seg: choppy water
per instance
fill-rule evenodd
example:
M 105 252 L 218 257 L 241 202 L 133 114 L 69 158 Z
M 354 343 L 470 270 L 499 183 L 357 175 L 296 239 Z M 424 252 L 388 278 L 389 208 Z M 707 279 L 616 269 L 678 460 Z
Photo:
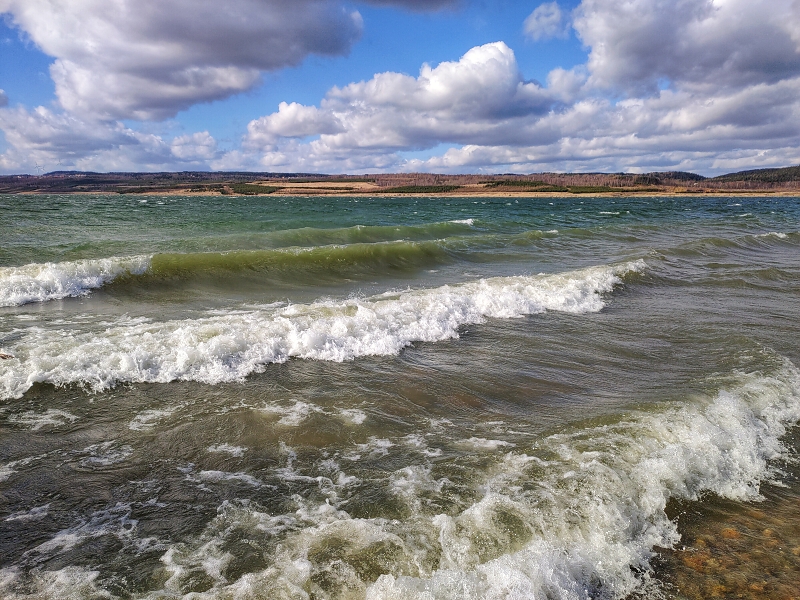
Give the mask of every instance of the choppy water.
M 12 356 L 0 362 L 0 592 L 4 598 L 546 598 L 709 597 L 796 589 L 800 552 L 798 528 L 797 425 L 800 418 L 800 200 L 791 198 L 471 199 L 437 198 L 204 198 L 116 196 L 0 196 L 0 351 Z M 749 574 L 732 557 L 760 553 L 777 560 L 768 582 L 762 568 Z

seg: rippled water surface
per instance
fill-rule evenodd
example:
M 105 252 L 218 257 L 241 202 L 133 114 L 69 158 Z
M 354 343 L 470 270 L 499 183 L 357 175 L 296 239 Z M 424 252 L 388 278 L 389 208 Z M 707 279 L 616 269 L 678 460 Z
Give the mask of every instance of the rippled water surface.
M 789 198 L 561 198 L 555 199 L 150 197 L 145 196 L 2 196 L 0 209 L 0 352 L 10 357 L 0 361 L 0 594 L 5 598 L 425 598 L 792 598 L 800 586 L 800 484 L 795 456 L 800 445 L 800 200 Z

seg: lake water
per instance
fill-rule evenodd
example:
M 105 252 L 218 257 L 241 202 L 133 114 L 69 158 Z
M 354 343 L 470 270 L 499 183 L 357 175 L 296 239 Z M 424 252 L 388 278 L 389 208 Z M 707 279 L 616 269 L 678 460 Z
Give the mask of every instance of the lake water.
M 800 199 L 771 197 L 567 198 L 386 198 L 85 196 L 0 196 L 0 351 L 10 357 L 0 361 L 0 593 L 5 598 L 383 599 L 792 597 L 800 585 L 800 432 Z

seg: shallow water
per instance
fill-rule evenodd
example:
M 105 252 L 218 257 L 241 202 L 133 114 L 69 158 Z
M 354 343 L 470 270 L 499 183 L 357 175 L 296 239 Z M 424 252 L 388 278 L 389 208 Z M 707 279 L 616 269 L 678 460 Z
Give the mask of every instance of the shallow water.
M 14 356 L 0 364 L 0 589 L 8 598 L 596 598 L 781 596 L 797 586 L 797 423 L 800 419 L 800 243 L 800 202 L 790 198 L 471 199 L 167 198 L 128 196 L 0 197 L 0 351 Z

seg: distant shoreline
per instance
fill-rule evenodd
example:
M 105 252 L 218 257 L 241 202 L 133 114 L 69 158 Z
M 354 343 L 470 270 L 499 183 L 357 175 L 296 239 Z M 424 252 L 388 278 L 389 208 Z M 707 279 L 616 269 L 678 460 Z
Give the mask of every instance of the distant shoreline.
M 461 189 L 457 191 L 445 192 L 406 192 L 402 193 L 380 192 L 315 192 L 283 190 L 266 194 L 246 194 L 211 192 L 202 192 L 187 190 L 173 190 L 138 192 L 90 191 L 51 192 L 47 191 L 21 192 L 0 194 L 10 196 L 55 195 L 86 196 L 107 195 L 150 197 L 179 197 L 183 196 L 231 198 L 235 197 L 284 198 L 291 197 L 314 198 L 437 198 L 447 197 L 458 198 L 506 198 L 510 199 L 533 198 L 576 198 L 587 197 L 594 198 L 649 197 L 766 197 L 800 198 L 800 189 L 788 190 L 749 190 L 745 191 L 718 189 L 699 191 L 671 190 L 642 192 L 634 190 L 571 193 L 563 192 L 506 191 L 501 192 Z
M 641 174 L 617 173 L 549 173 L 486 175 L 478 174 L 456 175 L 421 173 L 390 173 L 370 175 L 327 175 L 295 173 L 209 172 L 149 173 L 109 173 L 55 172 L 42 175 L 16 175 L 0 176 L 0 195 L 13 194 L 123 194 L 177 196 L 268 196 L 368 197 L 373 196 L 516 198 L 559 197 L 589 197 L 721 195 L 751 197 L 761 196 L 800 197 L 800 166 L 738 172 L 711 178 L 687 172 L 672 171 Z

